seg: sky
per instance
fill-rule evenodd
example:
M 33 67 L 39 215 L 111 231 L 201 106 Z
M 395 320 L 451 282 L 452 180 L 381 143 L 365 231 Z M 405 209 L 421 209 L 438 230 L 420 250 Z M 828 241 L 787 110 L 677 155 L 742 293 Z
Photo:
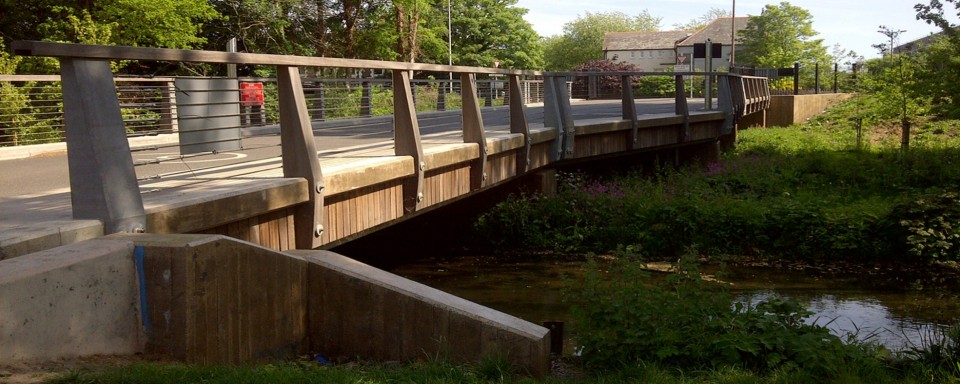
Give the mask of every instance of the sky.
M 851 50 L 866 58 L 879 57 L 879 52 L 871 45 L 889 42 L 888 38 L 878 32 L 879 26 L 884 25 L 893 30 L 906 30 L 900 36 L 899 43 L 906 43 L 926 36 L 940 29 L 917 19 L 913 5 L 919 2 L 927 3 L 927 0 L 790 0 L 790 4 L 811 12 L 814 30 L 820 33 L 814 38 L 821 38 L 831 54 L 834 45 L 839 44 L 844 50 Z M 529 10 L 525 18 L 541 36 L 560 35 L 565 24 L 588 12 L 594 13 L 619 11 L 634 17 L 645 9 L 653 16 L 662 18 L 660 30 L 674 30 L 673 24 L 688 22 L 705 14 L 712 8 L 721 8 L 730 11 L 735 1 L 736 5 L 735 16 L 759 15 L 766 4 L 779 5 L 779 0 L 664 0 L 642 1 L 612 0 L 518 0 L 517 6 Z M 948 12 L 953 9 L 947 2 Z

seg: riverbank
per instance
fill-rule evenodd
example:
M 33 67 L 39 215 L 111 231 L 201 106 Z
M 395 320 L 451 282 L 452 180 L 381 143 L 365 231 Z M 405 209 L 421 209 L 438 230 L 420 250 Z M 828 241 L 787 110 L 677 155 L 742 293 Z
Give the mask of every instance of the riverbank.
M 483 236 L 479 244 L 492 244 L 494 249 L 606 253 L 619 249 L 653 258 L 674 258 L 691 250 L 710 256 L 731 255 L 811 262 L 886 262 L 919 264 L 960 260 L 960 144 L 958 122 L 928 121 L 916 124 L 911 149 L 903 153 L 886 128 L 867 129 L 859 147 L 856 132 L 842 112 L 830 112 L 800 127 L 743 130 L 736 150 L 705 168 L 698 165 L 681 166 L 665 163 L 646 169 L 636 169 L 605 175 L 567 173 L 560 176 L 560 192 L 555 196 L 521 195 L 510 198 L 479 218 L 476 228 Z

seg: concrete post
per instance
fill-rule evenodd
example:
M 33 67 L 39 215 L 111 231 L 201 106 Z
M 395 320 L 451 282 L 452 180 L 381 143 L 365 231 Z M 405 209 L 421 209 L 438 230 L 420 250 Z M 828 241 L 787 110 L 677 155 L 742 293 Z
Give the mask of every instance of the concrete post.
M 281 139 L 282 161 L 284 177 L 300 177 L 306 179 L 310 193 L 310 201 L 295 208 L 294 218 L 296 245 L 298 249 L 313 249 L 321 246 L 321 235 L 324 230 L 323 223 L 323 193 L 324 185 L 314 140 L 311 122 L 299 73 L 298 67 L 278 66 L 277 73 Z
M 103 223 L 105 234 L 121 232 L 145 232 L 145 213 L 122 118 L 109 61 L 73 59 L 61 59 L 61 69 L 63 96 L 63 105 L 73 212 L 73 219 L 96 219 Z

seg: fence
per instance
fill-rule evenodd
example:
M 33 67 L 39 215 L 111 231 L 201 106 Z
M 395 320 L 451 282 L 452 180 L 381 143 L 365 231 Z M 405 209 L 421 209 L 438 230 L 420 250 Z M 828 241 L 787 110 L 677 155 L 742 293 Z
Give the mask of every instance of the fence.
M 830 93 L 840 93 L 846 91 L 842 88 L 847 87 L 847 79 L 852 78 L 853 72 L 842 71 L 838 63 L 833 63 L 832 68 L 815 63 L 813 68 L 806 68 L 796 64 L 790 68 L 762 68 L 738 66 L 731 69 L 731 73 L 752 76 L 767 77 L 770 81 L 772 95 L 796 95 Z
M 2 75 L 0 79 L 0 147 L 60 142 L 64 140 L 63 103 L 60 76 Z M 389 115 L 393 113 L 392 81 L 388 79 L 331 79 L 303 78 L 303 82 L 311 119 L 315 122 Z M 140 78 L 117 76 L 115 80 L 125 129 L 129 137 L 153 136 L 178 132 L 180 121 L 191 118 L 178 115 L 176 79 L 172 77 L 158 78 Z M 260 84 L 262 102 L 236 101 L 239 128 L 279 124 L 277 83 L 275 78 L 240 78 L 234 85 L 218 90 L 242 95 L 245 84 Z M 463 107 L 460 80 L 411 79 L 417 112 L 458 110 Z M 501 78 L 477 79 L 477 92 L 483 106 L 490 107 L 509 104 L 509 82 Z M 524 104 L 543 102 L 544 89 L 542 79 L 535 77 L 519 81 Z

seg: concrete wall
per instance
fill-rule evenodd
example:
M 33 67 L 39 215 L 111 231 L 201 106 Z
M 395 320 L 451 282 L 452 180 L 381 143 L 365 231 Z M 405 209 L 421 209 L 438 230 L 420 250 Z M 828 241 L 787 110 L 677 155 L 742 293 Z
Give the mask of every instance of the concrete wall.
M 315 353 L 331 358 L 341 356 L 388 360 L 411 360 L 440 354 L 456 361 L 477 361 L 488 355 L 506 356 L 518 367 L 540 377 L 549 369 L 549 341 L 547 329 L 326 251 L 295 251 L 280 253 L 264 247 L 218 235 L 144 234 L 118 234 L 0 261 L 0 364 L 104 354 L 123 355 L 145 352 L 186 362 L 229 364 L 263 361 Z M 142 260 L 143 284 L 138 281 L 138 260 Z
M 766 112 L 766 127 L 787 126 L 803 122 L 832 106 L 852 97 L 852 94 L 816 94 L 812 95 L 786 95 L 772 96 L 770 108 Z
M 441 356 L 462 362 L 478 361 L 485 356 L 506 356 L 516 366 L 536 376 L 544 376 L 549 368 L 549 331 L 545 328 L 372 267 L 327 251 L 297 251 L 286 252 L 304 257 L 308 264 L 311 350 L 327 357 L 365 356 L 380 360 L 413 360 L 431 356 Z
M 137 283 L 133 255 L 133 244 L 127 241 L 97 239 L 68 245 L 0 262 L 0 362 L 46 360 L 101 354 L 132 354 L 141 350 L 142 341 L 139 324 Z

